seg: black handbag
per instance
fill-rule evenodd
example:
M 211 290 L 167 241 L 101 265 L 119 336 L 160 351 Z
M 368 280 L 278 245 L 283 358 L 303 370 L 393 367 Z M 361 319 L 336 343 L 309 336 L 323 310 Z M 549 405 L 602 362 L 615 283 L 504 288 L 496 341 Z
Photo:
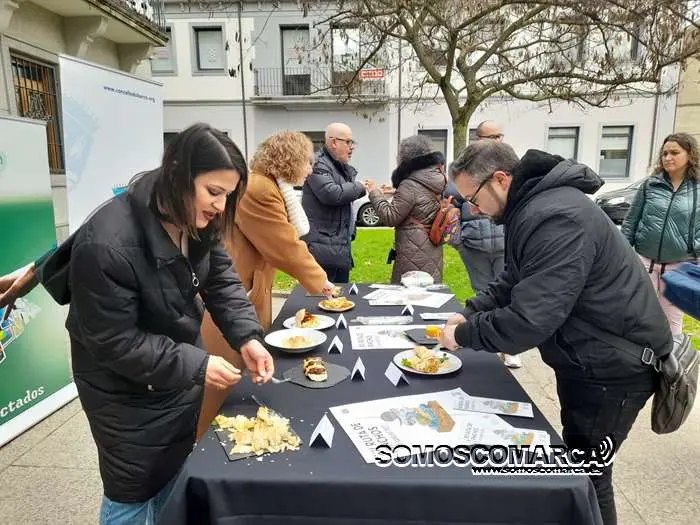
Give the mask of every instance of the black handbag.
M 692 409 L 697 391 L 698 373 L 700 354 L 692 344 L 689 335 L 683 334 L 674 336 L 673 348 L 669 355 L 658 357 L 651 348 L 641 346 L 619 337 L 578 318 L 572 317 L 568 320 L 572 326 L 592 336 L 641 360 L 645 365 L 652 366 L 660 375 L 659 387 L 655 393 L 652 404 L 651 419 L 652 430 L 658 434 L 670 433 L 676 430 L 684 423 Z

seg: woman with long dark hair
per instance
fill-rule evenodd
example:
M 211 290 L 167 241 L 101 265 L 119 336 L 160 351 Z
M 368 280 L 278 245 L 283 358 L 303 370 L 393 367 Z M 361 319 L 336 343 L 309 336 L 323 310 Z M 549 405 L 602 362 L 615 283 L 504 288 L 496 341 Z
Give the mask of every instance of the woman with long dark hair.
M 696 140 L 685 132 L 666 136 L 661 149 L 655 174 L 648 178 L 637 193 L 622 227 L 622 232 L 638 253 L 653 283 L 673 334 L 682 333 L 683 313 L 664 297 L 665 284 L 661 277 L 665 272 L 677 268 L 682 262 L 697 261 L 697 249 L 700 242 L 700 214 L 696 213 L 698 206 L 698 182 L 700 178 L 698 147 Z
M 153 524 L 176 476 L 193 447 L 204 385 L 224 390 L 239 381 L 242 373 L 220 356 L 210 356 L 202 347 L 200 333 L 205 306 L 231 347 L 238 350 L 257 383 L 267 382 L 274 371 L 272 357 L 261 344 L 262 330 L 252 306 L 219 239 L 233 229 L 237 199 L 245 189 L 248 172 L 241 152 L 224 133 L 199 123 L 178 134 L 166 149 L 161 167 L 134 177 L 127 191 L 104 204 L 65 242 L 35 265 L 37 278 L 60 304 L 71 303 L 66 326 L 70 336 L 74 380 L 96 444 L 104 490 L 100 524 Z M 12 282 L 4 280 L 3 289 Z

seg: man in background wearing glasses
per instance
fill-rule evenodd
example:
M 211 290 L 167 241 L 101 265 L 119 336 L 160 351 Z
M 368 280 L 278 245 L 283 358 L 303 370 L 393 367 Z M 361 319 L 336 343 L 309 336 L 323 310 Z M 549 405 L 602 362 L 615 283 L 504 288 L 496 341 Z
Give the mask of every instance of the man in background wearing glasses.
M 504 269 L 504 231 L 502 225 L 497 225 L 488 217 L 475 211 L 472 204 L 464 200 L 451 182 L 449 192 L 457 206 L 461 206 L 461 232 L 460 243 L 454 246 L 458 251 L 469 276 L 472 288 L 477 294 L 485 290 L 490 282 L 495 281 Z M 480 123 L 476 128 L 477 140 L 489 140 L 502 141 L 504 135 L 496 122 L 487 120 Z M 505 365 L 511 368 L 519 368 L 523 365 L 520 356 L 500 353 L 499 357 L 504 361 Z
M 352 211 L 352 202 L 366 194 L 365 186 L 356 180 L 357 172 L 349 163 L 356 145 L 350 127 L 341 123 L 333 123 L 328 126 L 325 133 L 325 143 L 315 162 L 312 173 L 304 182 L 302 194 L 302 205 L 308 217 L 310 229 L 308 234 L 303 238 L 313 256 L 326 272 L 329 281 L 335 283 L 349 283 L 349 274 L 353 264 L 351 244 L 355 236 L 355 223 Z

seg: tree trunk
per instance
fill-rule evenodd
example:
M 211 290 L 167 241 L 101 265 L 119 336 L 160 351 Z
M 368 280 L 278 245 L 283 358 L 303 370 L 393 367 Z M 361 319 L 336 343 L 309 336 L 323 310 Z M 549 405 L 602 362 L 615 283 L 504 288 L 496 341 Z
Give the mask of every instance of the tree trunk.
M 469 132 L 469 120 L 472 116 L 476 107 L 472 107 L 465 105 L 460 108 L 458 115 L 452 117 L 452 156 L 455 161 L 461 152 L 468 146 Z
M 468 134 L 468 119 L 461 116 L 453 120 L 453 160 L 456 160 L 467 144 Z

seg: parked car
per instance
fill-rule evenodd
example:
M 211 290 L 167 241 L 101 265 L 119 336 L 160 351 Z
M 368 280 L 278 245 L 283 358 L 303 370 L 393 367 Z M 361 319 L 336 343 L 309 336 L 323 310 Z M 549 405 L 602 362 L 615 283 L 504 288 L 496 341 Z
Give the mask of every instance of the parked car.
M 355 221 L 358 226 L 371 227 L 380 226 L 381 224 L 379 219 L 367 195 L 364 196 L 354 201 L 352 206 L 352 210 Z M 300 202 L 302 197 L 302 190 L 300 186 L 294 188 Z
M 637 192 L 641 187 L 643 183 L 646 179 L 642 179 L 630 185 L 621 189 L 611 191 L 600 195 L 595 198 L 596 204 L 600 206 L 603 211 L 608 215 L 615 224 L 622 224 L 631 206 L 633 200 Z

